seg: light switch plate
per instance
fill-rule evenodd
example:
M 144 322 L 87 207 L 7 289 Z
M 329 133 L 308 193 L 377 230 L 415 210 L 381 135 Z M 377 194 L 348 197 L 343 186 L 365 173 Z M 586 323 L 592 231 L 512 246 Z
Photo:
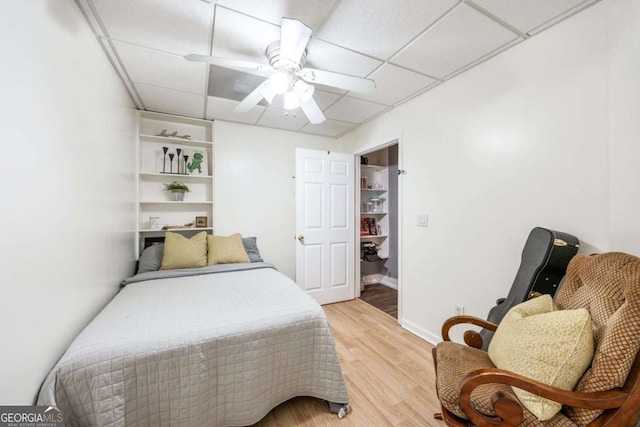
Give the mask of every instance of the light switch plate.
M 426 213 L 416 214 L 416 224 L 417 226 L 426 227 L 428 226 L 428 216 Z

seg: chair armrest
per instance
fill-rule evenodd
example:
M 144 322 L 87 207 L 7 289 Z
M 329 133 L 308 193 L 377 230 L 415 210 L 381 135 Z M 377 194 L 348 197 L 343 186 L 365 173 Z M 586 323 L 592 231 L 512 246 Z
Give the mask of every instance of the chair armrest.
M 459 324 L 471 324 L 482 327 L 491 331 L 496 331 L 498 325 L 483 319 L 472 316 L 465 315 L 461 316 L 455 316 L 448 319 L 443 323 L 442 330 L 442 336 L 444 341 L 450 341 L 449 332 L 452 327 Z M 466 344 L 472 347 L 478 348 L 482 348 L 482 338 L 476 331 L 465 331 L 464 338 Z
M 572 407 L 603 410 L 617 408 L 623 405 L 629 394 L 621 389 L 615 389 L 606 391 L 587 393 L 570 391 L 554 387 L 528 378 L 512 372 L 495 368 L 489 369 L 480 369 L 467 374 L 463 379 L 460 385 L 460 406 L 474 424 L 480 427 L 485 426 L 516 426 L 521 423 L 523 416 L 523 411 L 519 402 L 499 392 L 491 398 L 497 417 L 488 416 L 475 410 L 471 403 L 471 394 L 474 389 L 482 384 L 497 383 L 513 386 L 550 400 Z

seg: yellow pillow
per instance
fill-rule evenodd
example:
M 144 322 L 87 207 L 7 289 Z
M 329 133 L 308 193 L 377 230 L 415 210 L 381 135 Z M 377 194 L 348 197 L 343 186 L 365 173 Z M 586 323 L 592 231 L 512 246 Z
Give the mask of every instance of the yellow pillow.
M 590 315 L 586 309 L 566 310 L 555 310 L 552 298 L 547 294 L 512 307 L 500 323 L 488 348 L 489 357 L 498 368 L 508 370 L 543 383 L 567 390 L 573 390 L 586 369 L 590 366 L 594 351 L 594 342 Z M 513 390 L 523 405 L 541 421 L 550 419 L 561 410 L 562 405 L 514 387 Z
M 236 233 L 229 236 L 217 236 L 211 235 L 207 236 L 208 258 L 208 265 L 232 263 L 249 263 L 250 261 L 249 257 L 244 247 L 240 233 Z
M 179 233 L 169 232 L 165 232 L 165 238 L 162 262 L 160 269 L 163 270 L 183 268 L 193 268 L 206 266 L 207 260 L 207 233 L 203 231 L 195 235 L 191 238 L 188 238 Z

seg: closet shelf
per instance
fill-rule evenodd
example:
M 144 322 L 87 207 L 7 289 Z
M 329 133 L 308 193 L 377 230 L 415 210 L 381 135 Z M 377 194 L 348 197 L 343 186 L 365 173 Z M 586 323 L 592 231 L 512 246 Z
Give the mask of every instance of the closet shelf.
M 385 238 L 389 236 L 387 234 L 383 234 L 381 235 L 361 235 L 360 238 L 363 239 L 380 238 Z
M 378 188 L 376 189 L 372 188 L 363 188 L 359 189 L 362 191 L 377 192 L 385 192 L 389 190 L 386 188 Z

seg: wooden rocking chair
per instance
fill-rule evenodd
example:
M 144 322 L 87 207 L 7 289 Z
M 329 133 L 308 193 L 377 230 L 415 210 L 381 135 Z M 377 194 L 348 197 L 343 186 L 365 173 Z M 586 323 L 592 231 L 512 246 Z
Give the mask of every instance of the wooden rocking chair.
M 451 342 L 448 335 L 452 326 L 464 323 L 476 325 L 495 331 L 498 325 L 470 316 L 457 316 L 446 321 L 442 329 L 443 341 L 433 351 L 437 382 L 436 386 L 443 412 L 434 416 L 452 426 L 543 426 L 547 427 L 582 426 L 594 427 L 607 426 L 635 427 L 640 418 L 640 258 L 622 253 L 607 253 L 598 255 L 576 255 L 569 264 L 565 283 L 556 295 L 555 302 L 559 310 L 585 308 L 590 314 L 594 340 L 595 352 L 590 365 L 572 392 L 554 387 L 496 367 L 482 348 L 482 339 L 476 331 L 467 331 L 464 335 L 465 345 Z M 541 421 L 520 402 L 512 386 L 563 405 L 561 411 L 550 419 Z

